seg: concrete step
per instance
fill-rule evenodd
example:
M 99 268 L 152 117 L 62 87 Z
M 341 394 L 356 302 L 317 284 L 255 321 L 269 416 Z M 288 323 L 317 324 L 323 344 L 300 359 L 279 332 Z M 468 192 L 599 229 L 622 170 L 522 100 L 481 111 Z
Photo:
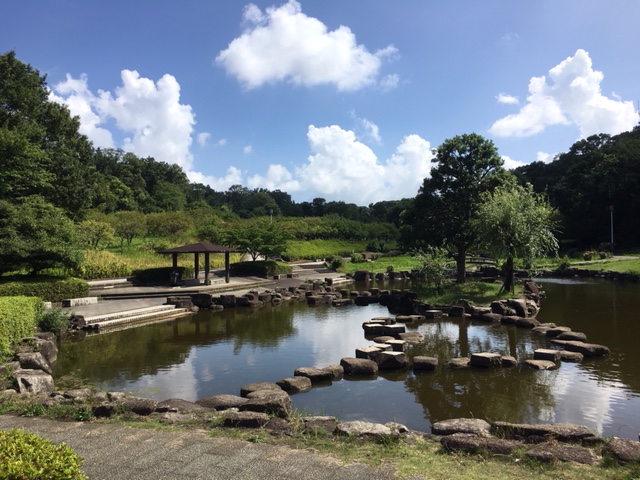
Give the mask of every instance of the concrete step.
M 163 316 L 146 318 L 135 321 L 130 321 L 126 323 L 117 323 L 104 325 L 100 323 L 93 325 L 99 333 L 108 333 L 125 330 L 158 323 L 166 322 L 175 318 L 182 317 L 188 314 L 188 312 L 182 311 L 185 309 L 176 309 L 176 312 L 169 315 L 164 314 Z
M 174 308 L 161 311 L 151 312 L 141 314 L 125 316 L 108 320 L 97 322 L 90 324 L 93 327 L 97 327 L 99 331 L 112 330 L 116 327 L 126 325 L 136 324 L 136 326 L 154 319 L 158 319 L 166 320 L 187 314 L 190 310 L 183 308 L 176 308 L 173 306 L 169 306 Z
M 137 316 L 151 315 L 151 316 L 160 314 L 169 313 L 176 308 L 174 305 L 159 305 L 147 307 L 124 311 L 115 312 L 99 315 L 85 317 L 85 322 L 89 325 L 96 323 L 100 323 L 118 320 L 124 318 L 139 317 Z

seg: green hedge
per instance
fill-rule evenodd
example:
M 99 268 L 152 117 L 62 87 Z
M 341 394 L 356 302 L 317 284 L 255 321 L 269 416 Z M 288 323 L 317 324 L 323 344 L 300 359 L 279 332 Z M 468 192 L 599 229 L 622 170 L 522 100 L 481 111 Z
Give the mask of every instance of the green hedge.
M 80 480 L 88 478 L 80 471 L 82 459 L 72 448 L 64 443 L 57 445 L 33 433 L 18 428 L 14 428 L 8 431 L 0 431 L 0 474 L 0 478 L 7 479 L 15 479 Z
M 82 279 L 40 276 L 23 276 L 19 277 L 14 277 L 0 283 L 0 297 L 5 296 L 27 296 L 40 297 L 43 301 L 60 302 L 64 299 L 86 297 L 89 292 L 89 286 L 87 282 Z
M 187 278 L 193 278 L 194 273 L 193 271 L 193 267 L 158 267 L 156 268 L 151 268 L 134 270 L 132 275 L 134 284 L 168 284 L 170 281 L 171 275 L 174 271 L 179 273 L 179 279 L 183 280 Z
M 0 355 L 4 357 L 5 355 L 9 354 L 11 345 L 17 343 L 25 337 L 33 336 L 36 330 L 37 320 L 42 310 L 42 300 L 36 297 L 16 296 L 14 297 L 0 297 Z
M 270 261 L 258 261 L 238 262 L 230 265 L 230 274 L 236 276 L 255 276 L 267 278 L 271 277 L 275 275 L 279 275 L 291 273 L 292 267 L 286 263 L 268 260 Z

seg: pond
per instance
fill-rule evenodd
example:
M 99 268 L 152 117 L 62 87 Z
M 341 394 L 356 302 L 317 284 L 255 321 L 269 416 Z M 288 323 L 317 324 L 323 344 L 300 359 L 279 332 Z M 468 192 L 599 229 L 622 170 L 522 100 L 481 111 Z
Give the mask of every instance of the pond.
M 548 340 L 525 329 L 458 319 L 426 322 L 406 328 L 422 332 L 426 341 L 410 350 L 410 355 L 438 356 L 441 365 L 435 372 L 384 372 L 374 379 L 344 379 L 292 396 L 293 407 L 308 414 L 334 415 L 342 420 L 395 421 L 417 430 L 429 431 L 432 422 L 455 417 L 471 417 L 525 423 L 581 423 L 600 435 L 637 439 L 640 429 L 640 351 L 637 340 L 640 285 L 606 281 L 540 279 L 540 283 L 547 294 L 538 317 L 541 322 L 553 322 L 585 333 L 590 342 L 608 345 L 612 355 L 575 364 L 563 362 L 559 370 L 537 371 L 524 366 L 510 368 L 451 370 L 444 365 L 448 359 L 488 350 L 526 360 L 536 348 L 549 348 Z M 120 391 L 161 400 L 179 398 L 192 401 L 222 392 L 239 395 L 240 386 L 256 381 L 275 381 L 292 375 L 295 368 L 339 363 L 342 357 L 355 356 L 355 349 L 372 343 L 364 338 L 362 323 L 376 316 L 389 316 L 387 309 L 376 304 L 365 307 L 309 307 L 303 302 L 291 302 L 279 306 L 256 309 L 231 309 L 220 312 L 201 311 L 189 317 L 127 330 L 84 337 L 62 343 L 53 375 L 63 385 L 72 379 L 93 385 L 100 390 Z

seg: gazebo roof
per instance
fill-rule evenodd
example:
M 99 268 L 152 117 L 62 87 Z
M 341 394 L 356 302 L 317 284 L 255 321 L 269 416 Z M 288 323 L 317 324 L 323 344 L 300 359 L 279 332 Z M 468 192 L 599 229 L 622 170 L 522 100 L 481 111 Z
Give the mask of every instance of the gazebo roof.
M 196 243 L 190 244 L 171 248 L 159 251 L 158 253 L 210 253 L 239 252 L 243 251 L 230 247 L 212 244 L 208 242 L 198 242 Z

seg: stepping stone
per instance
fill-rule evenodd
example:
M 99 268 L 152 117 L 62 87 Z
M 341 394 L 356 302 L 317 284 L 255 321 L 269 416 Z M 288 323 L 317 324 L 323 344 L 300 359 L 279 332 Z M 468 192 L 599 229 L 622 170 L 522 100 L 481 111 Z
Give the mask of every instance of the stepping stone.
M 413 359 L 413 368 L 414 372 L 417 371 L 434 371 L 438 364 L 438 359 L 434 357 L 422 356 L 415 356 Z
M 529 359 L 525 361 L 525 365 L 538 370 L 550 370 L 558 368 L 558 364 L 552 361 L 546 360 L 533 360 Z
M 534 360 L 546 360 L 551 361 L 555 363 L 560 360 L 560 352 L 555 349 L 536 349 L 534 352 Z
M 485 367 L 492 367 L 501 366 L 502 363 L 500 354 L 487 352 L 478 353 L 472 354 L 470 361 L 470 366 Z
M 295 369 L 294 376 L 298 377 L 305 377 L 309 379 L 313 385 L 315 383 L 320 383 L 330 381 L 334 378 L 334 376 L 331 370 L 311 367 L 300 367 Z
M 303 376 L 296 376 L 292 377 L 288 377 L 280 380 L 275 383 L 281 387 L 283 391 L 290 393 L 296 393 L 308 391 L 312 388 L 312 382 L 310 378 Z

